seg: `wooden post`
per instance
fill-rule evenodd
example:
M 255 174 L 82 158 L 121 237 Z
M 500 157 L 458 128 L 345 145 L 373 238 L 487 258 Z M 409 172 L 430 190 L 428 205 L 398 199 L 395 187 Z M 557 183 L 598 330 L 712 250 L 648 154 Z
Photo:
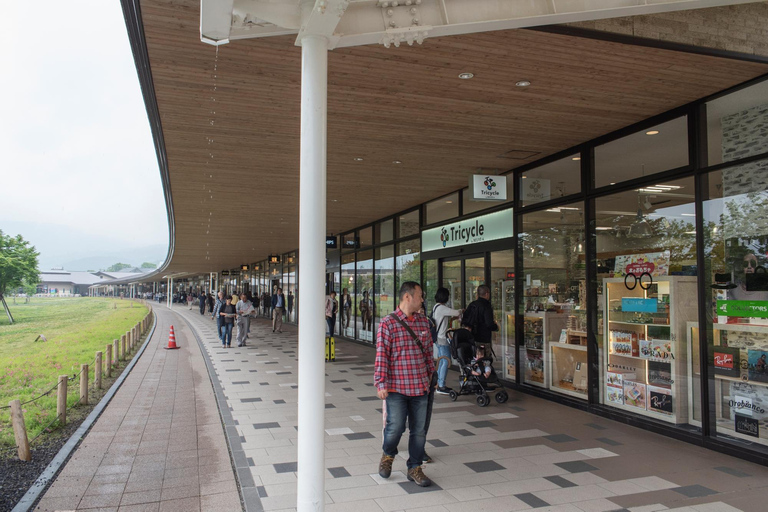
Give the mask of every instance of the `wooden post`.
M 133 346 L 132 337 L 132 330 L 131 332 L 130 330 L 126 332 L 126 343 L 127 349 L 126 353 L 130 353 L 132 350 L 132 344 Z
M 80 383 L 80 403 L 84 405 L 88 405 L 88 371 L 89 369 L 87 364 L 81 364 Z
M 111 379 L 112 359 L 112 346 L 111 344 L 107 344 L 105 348 L 106 348 L 106 376 Z
M 21 461 L 31 461 L 31 456 L 28 438 L 22 410 L 20 400 L 17 399 L 10 402 L 11 416 L 12 423 L 15 436 L 15 440 L 18 450 L 18 456 Z
M 119 353 L 120 346 L 119 342 L 116 338 L 113 343 L 114 349 L 114 358 L 113 363 L 116 368 L 119 364 L 120 352 Z
M 96 352 L 95 363 L 96 367 L 94 371 L 94 382 L 96 389 L 102 389 L 102 374 L 103 370 L 102 365 L 102 359 L 103 353 L 100 351 Z
M 121 350 L 121 354 L 120 359 L 125 361 L 126 357 L 126 346 L 127 342 L 126 339 L 126 335 L 122 335 L 121 338 L 121 346 L 122 344 Z
M 68 375 L 61 375 L 58 380 L 57 399 L 57 417 L 61 426 L 65 426 L 66 422 L 67 394 Z

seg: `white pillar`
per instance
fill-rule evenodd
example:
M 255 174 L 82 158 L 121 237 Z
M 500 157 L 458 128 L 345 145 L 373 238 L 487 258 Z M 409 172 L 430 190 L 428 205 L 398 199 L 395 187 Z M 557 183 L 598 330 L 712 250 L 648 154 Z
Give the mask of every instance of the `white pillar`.
M 327 39 L 319 36 L 307 36 L 302 39 L 301 134 L 300 164 L 299 289 L 299 308 L 302 312 L 299 323 L 298 460 L 297 511 L 303 512 L 324 510 L 324 435 L 325 385 L 324 298 L 326 206 L 327 110 Z

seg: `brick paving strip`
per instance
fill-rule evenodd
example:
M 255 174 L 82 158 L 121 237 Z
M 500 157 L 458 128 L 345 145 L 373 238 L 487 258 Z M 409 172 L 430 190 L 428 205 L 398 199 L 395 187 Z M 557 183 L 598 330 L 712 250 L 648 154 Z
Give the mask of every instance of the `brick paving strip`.
M 97 509 L 101 511 L 193 511 L 240 512 L 242 507 L 218 409 L 204 360 L 197 343 L 186 324 L 165 308 L 155 308 L 157 327 L 149 345 L 116 395 L 36 507 L 36 511 L 61 511 Z M 180 350 L 164 350 L 172 322 Z

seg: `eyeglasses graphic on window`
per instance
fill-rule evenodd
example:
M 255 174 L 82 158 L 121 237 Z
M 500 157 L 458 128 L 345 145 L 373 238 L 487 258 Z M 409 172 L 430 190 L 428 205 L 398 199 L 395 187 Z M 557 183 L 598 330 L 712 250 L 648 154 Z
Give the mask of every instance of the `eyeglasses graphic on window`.
M 649 272 L 644 272 L 638 276 L 637 274 L 629 273 L 625 276 L 624 281 L 625 287 L 630 290 L 632 290 L 636 288 L 639 283 L 641 289 L 646 290 L 650 288 L 653 283 L 653 278 Z

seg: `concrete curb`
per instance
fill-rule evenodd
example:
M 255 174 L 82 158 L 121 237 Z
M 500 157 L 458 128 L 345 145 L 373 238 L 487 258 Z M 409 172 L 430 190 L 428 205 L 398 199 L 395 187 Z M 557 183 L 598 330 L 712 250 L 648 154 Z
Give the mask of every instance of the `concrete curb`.
M 28 512 L 38 500 L 42 494 L 54 480 L 60 470 L 73 452 L 99 417 L 124 382 L 152 339 L 157 323 L 157 318 L 152 309 L 153 323 L 145 341 L 139 350 L 133 357 L 128 365 L 95 407 L 69 439 L 23 497 L 12 510 L 12 512 Z

